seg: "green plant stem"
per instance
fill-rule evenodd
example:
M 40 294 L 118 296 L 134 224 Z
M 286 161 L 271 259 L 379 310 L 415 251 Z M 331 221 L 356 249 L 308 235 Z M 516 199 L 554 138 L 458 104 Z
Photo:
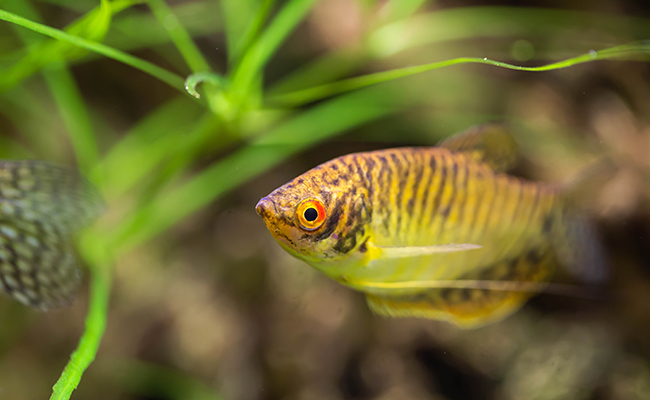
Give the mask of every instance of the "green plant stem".
M 295 107 L 334 95 L 393 80 L 414 75 L 449 66 L 463 64 L 486 64 L 508 69 L 523 71 L 536 72 L 555 70 L 597 60 L 621 58 L 642 54 L 650 54 L 650 42 L 629 44 L 592 52 L 573 58 L 537 67 L 527 67 L 514 65 L 485 58 L 459 58 L 416 66 L 396 69 L 343 80 L 329 84 L 322 85 L 286 94 L 273 96 L 266 100 L 271 106 Z
M 89 308 L 86 319 L 84 332 L 80 340 L 77 348 L 72 354 L 68 363 L 54 387 L 50 400 L 68 400 L 78 385 L 84 372 L 95 358 L 102 337 L 106 326 L 106 319 L 111 282 L 110 263 L 105 260 L 94 265 L 91 277 L 90 298 Z
M 45 35 L 103 55 L 109 58 L 119 61 L 144 72 L 166 83 L 170 86 L 186 94 L 184 86 L 184 79 L 180 76 L 165 69 L 121 51 L 102 44 L 97 42 L 87 40 L 48 26 L 34 22 L 3 10 L 0 10 L 0 19 L 23 27 Z

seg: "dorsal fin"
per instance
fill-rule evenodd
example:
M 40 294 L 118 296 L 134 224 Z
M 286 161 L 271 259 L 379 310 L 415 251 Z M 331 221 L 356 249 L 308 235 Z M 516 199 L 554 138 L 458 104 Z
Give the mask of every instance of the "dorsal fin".
M 472 127 L 466 130 L 451 136 L 440 143 L 439 146 L 457 152 L 465 153 L 477 160 L 487 164 L 497 172 L 504 172 L 510 170 L 516 165 L 518 158 L 518 147 L 516 142 L 504 124 L 496 123 L 491 123 Z

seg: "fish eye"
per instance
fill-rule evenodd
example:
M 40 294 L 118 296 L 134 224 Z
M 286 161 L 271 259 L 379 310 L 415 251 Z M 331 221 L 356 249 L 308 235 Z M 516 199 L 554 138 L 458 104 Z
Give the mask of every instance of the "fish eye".
M 304 212 L 304 217 L 307 221 L 311 222 L 315 221 L 318 217 L 318 211 L 314 208 L 313 207 L 306 209 Z
M 304 199 L 298 206 L 296 212 L 297 221 L 298 221 L 301 228 L 307 231 L 312 231 L 318 229 L 324 222 L 326 215 L 326 213 L 322 202 L 316 199 Z

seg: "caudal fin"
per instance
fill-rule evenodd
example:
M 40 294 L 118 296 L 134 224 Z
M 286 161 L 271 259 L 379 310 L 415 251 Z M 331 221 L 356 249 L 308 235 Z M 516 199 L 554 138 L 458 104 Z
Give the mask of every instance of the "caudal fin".
M 584 282 L 591 283 L 603 283 L 609 275 L 609 265 L 597 230 L 592 220 L 577 212 L 565 212 L 564 217 L 553 235 L 553 241 L 560 263 L 574 276 Z
M 616 164 L 607 157 L 595 162 L 576 175 L 570 178 L 561 185 L 565 200 L 563 208 L 552 232 L 551 240 L 558 255 L 560 263 L 574 276 L 584 282 L 591 283 L 603 283 L 608 276 L 608 265 L 601 241 L 592 218 L 587 216 L 588 210 L 593 210 L 597 204 L 598 195 L 602 187 L 614 177 L 618 170 Z

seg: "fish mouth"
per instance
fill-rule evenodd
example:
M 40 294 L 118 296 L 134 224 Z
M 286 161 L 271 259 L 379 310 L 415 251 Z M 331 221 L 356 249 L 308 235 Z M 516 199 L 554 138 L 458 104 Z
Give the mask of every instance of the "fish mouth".
M 300 253 L 295 250 L 297 245 L 293 236 L 285 221 L 283 221 L 278 210 L 277 204 L 267 196 L 259 200 L 255 208 L 258 215 L 262 216 L 267 228 L 276 241 L 288 252 L 293 255 L 299 257 Z
M 274 202 L 267 196 L 259 200 L 255 207 L 256 213 L 262 217 L 268 229 L 274 237 L 278 238 L 284 236 L 277 225 L 277 208 Z
M 272 212 L 275 208 L 275 207 L 274 203 L 267 197 L 263 197 L 265 198 L 260 199 L 257 204 L 255 208 L 258 215 L 259 215 L 265 219 L 267 219 L 271 216 Z

